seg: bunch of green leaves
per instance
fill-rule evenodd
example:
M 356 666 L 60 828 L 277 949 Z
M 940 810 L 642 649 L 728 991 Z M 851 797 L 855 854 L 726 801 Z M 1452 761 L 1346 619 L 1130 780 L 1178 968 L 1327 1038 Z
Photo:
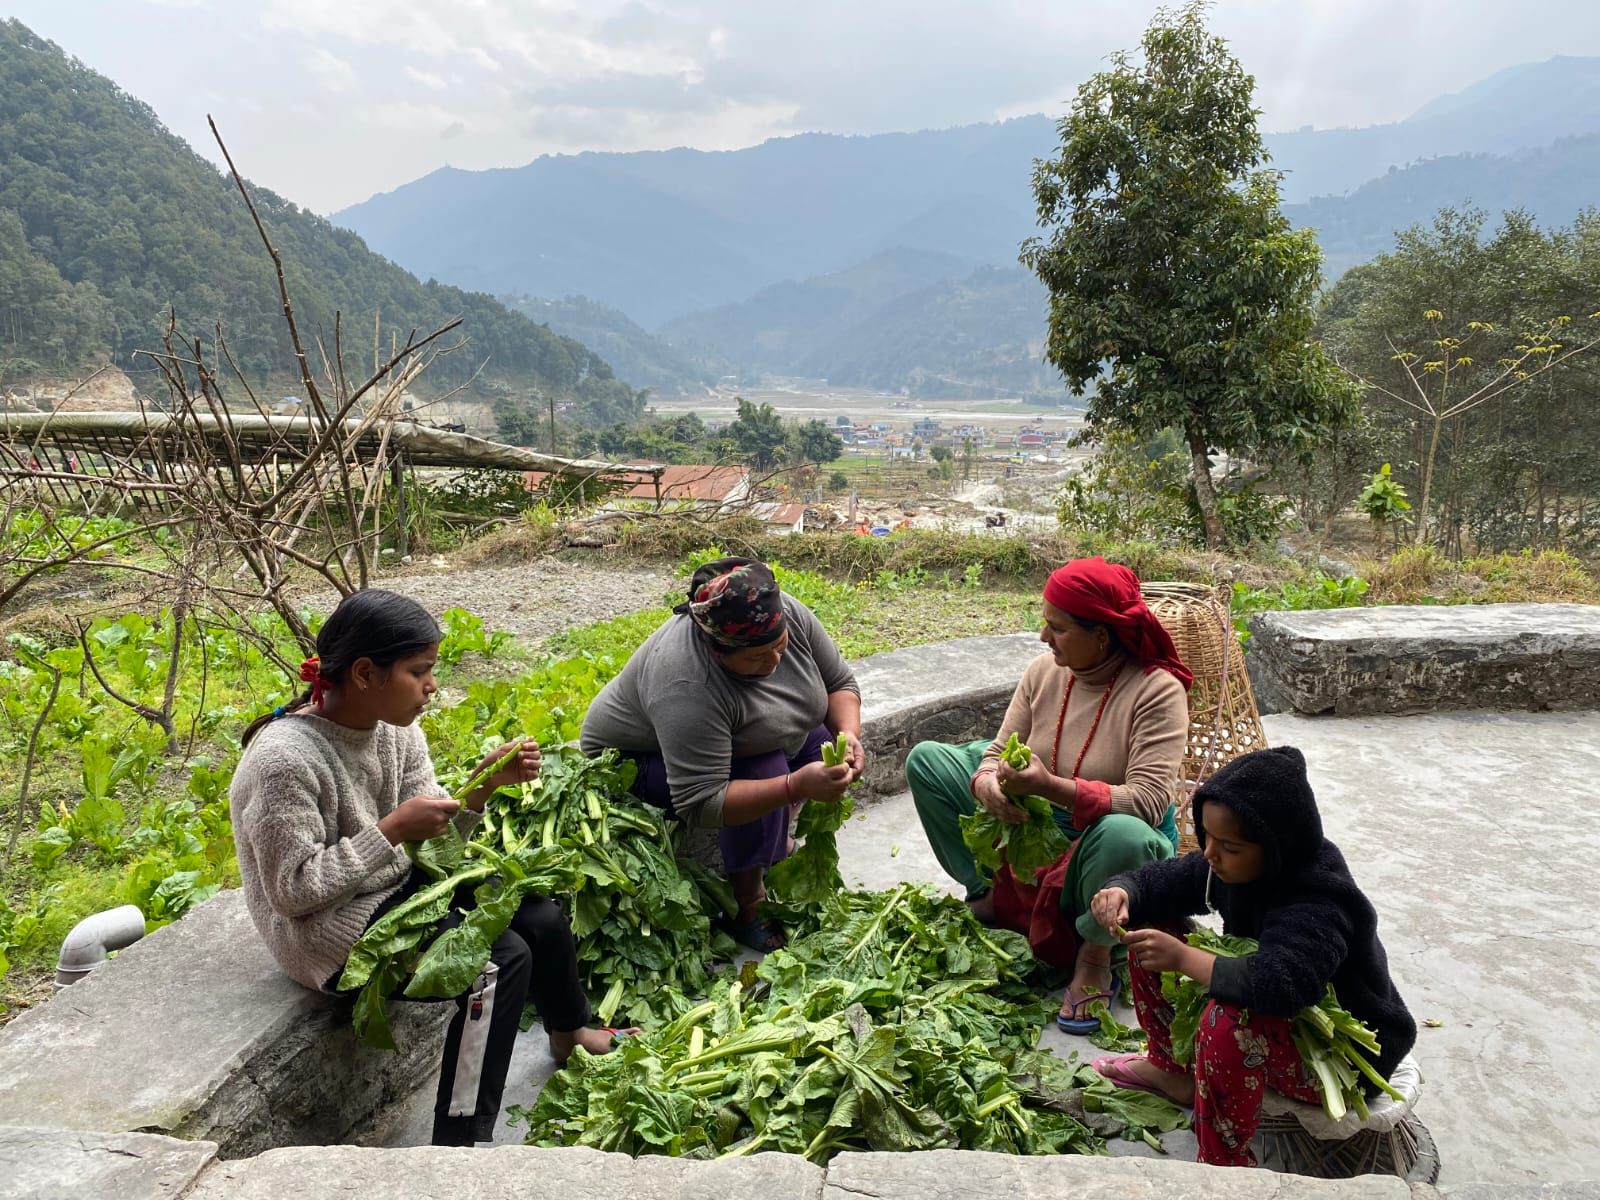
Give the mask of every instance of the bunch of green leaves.
M 375 923 L 351 950 L 340 988 L 363 987 L 355 1012 L 358 1032 L 375 1045 L 393 1047 L 382 1004 L 410 974 L 405 996 L 450 996 L 466 989 L 484 967 L 491 945 L 525 896 L 536 893 L 562 897 L 570 915 L 582 982 L 591 996 L 601 997 L 596 1014 L 607 1024 L 622 1014 L 635 1023 L 662 1024 L 691 1008 L 691 999 L 709 990 L 715 961 L 731 957 L 732 946 L 714 935 L 700 887 L 680 869 L 662 814 L 628 794 L 635 768 L 610 752 L 591 758 L 573 747 L 555 746 L 544 751 L 539 779 L 492 795 L 470 840 L 463 844 L 453 827 L 439 837 L 409 848 L 416 866 L 438 881 Z M 438 928 L 453 904 L 467 912 L 462 924 L 441 934 Z M 470 790 L 491 766 L 457 784 L 457 794 Z
M 609 751 L 593 759 L 568 746 L 545 751 L 539 780 L 512 797 L 503 792 L 487 805 L 485 819 L 474 838 L 501 839 L 504 844 L 559 846 L 574 854 L 578 873 L 563 894 L 577 944 L 581 978 L 592 996 L 601 997 L 597 1015 L 609 1025 L 622 1013 L 632 1023 L 659 1025 L 679 1015 L 710 988 L 713 963 L 732 957 L 733 945 L 714 933 L 704 892 L 679 864 L 663 813 L 631 796 L 635 767 Z
M 797 819 L 794 833 L 800 844 L 796 851 L 767 871 L 766 884 L 774 914 L 791 921 L 799 915 L 794 907 L 813 905 L 843 890 L 843 881 L 839 872 L 836 834 L 854 812 L 854 799 L 845 796 L 834 802 L 811 801 L 804 805 Z M 835 741 L 822 746 L 822 760 L 825 766 L 837 766 L 849 761 L 849 748 L 846 734 L 840 733 Z
M 483 971 L 493 942 L 502 933 L 527 895 L 559 892 L 571 884 L 575 868 L 571 853 L 561 848 L 529 848 L 503 855 L 484 842 L 464 843 L 452 826 L 447 833 L 426 843 L 414 855 L 417 865 L 434 879 L 373 923 L 352 947 L 337 985 L 340 990 L 360 989 L 352 1016 L 358 1036 L 379 1048 L 396 1049 L 387 1014 L 388 999 L 404 984 L 404 995 L 415 999 L 452 997 L 465 991 Z M 447 930 L 439 929 L 454 905 L 463 908 L 464 918 Z
M 1404 1099 L 1376 1070 L 1366 1055 L 1380 1052 L 1375 1033 L 1340 1006 L 1331 983 L 1318 1003 L 1304 1008 L 1291 1020 L 1291 1036 L 1302 1060 L 1317 1078 L 1325 1112 L 1337 1122 L 1352 1108 L 1365 1120 L 1368 1113 L 1363 1080 L 1399 1099 Z M 1162 975 L 1162 994 L 1174 1011 L 1171 1032 L 1174 1059 L 1186 1067 L 1193 1062 L 1195 1038 L 1209 995 L 1201 984 L 1177 972 L 1167 972 Z M 1251 939 L 1222 936 L 1202 926 L 1187 937 L 1190 944 L 1220 957 L 1242 957 L 1256 952 L 1259 944 Z
M 1043 796 L 1011 796 L 1012 803 L 1027 813 L 1027 820 L 1020 822 L 1002 821 L 981 807 L 961 819 L 962 838 L 978 865 L 990 872 L 997 870 L 1003 862 L 1009 864 L 1016 879 L 1026 884 L 1034 883 L 1039 872 L 1055 863 L 1069 848 L 1068 840 L 1055 820 L 1053 807 Z M 1031 761 L 1032 750 L 1012 732 L 1000 755 L 1014 769 L 1025 769 Z
M 984 930 L 963 903 L 918 885 L 902 884 L 888 892 L 835 894 L 812 909 L 808 929 L 735 979 L 718 981 L 708 1000 L 601 1058 L 580 1054 L 546 1086 L 527 1117 L 533 1145 L 586 1145 L 609 1151 L 708 1158 L 768 1150 L 800 1153 L 819 1163 L 846 1149 L 906 1150 L 962 1147 L 1012 1153 L 1103 1153 L 1103 1143 L 1085 1122 L 1088 1079 L 1075 1084 L 1067 1064 L 1031 1049 L 1048 1011 L 1029 979 L 1032 958 L 1021 935 Z M 1119 1132 L 1141 1124 L 1113 1117 L 1100 1123 Z M 1182 1124 L 1183 1115 L 1169 1105 L 1160 1122 Z

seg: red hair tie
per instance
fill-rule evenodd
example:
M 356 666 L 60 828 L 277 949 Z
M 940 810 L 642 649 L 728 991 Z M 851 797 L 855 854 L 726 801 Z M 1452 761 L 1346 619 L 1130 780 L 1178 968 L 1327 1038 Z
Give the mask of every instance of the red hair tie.
M 318 656 L 312 655 L 304 660 L 300 669 L 300 680 L 311 684 L 310 702 L 314 705 L 319 705 L 325 692 L 331 687 L 332 681 L 322 673 Z

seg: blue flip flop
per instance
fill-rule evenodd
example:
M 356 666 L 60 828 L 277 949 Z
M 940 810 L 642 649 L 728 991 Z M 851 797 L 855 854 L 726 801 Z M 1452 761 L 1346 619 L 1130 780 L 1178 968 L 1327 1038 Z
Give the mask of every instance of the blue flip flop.
M 1070 1017 L 1057 1013 L 1056 1018 L 1057 1027 L 1067 1033 L 1080 1036 L 1087 1036 L 1100 1030 L 1100 1021 L 1095 1017 L 1078 1015 L 1096 1002 L 1104 1002 L 1109 1007 L 1119 992 L 1121 985 L 1120 978 L 1114 971 L 1109 991 L 1093 993 L 1072 1004 L 1071 1011 L 1074 1015 Z

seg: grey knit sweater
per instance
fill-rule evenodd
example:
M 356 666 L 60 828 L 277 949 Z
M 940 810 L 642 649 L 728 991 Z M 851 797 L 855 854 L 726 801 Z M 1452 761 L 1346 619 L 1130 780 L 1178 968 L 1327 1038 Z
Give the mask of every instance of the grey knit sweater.
M 777 669 L 768 676 L 741 679 L 719 665 L 707 642 L 687 615 L 673 616 L 652 634 L 591 703 L 581 728 L 580 745 L 590 755 L 609 747 L 627 753 L 659 753 L 663 756 L 674 810 L 690 825 L 721 827 L 732 759 L 782 750 L 789 757 L 799 752 L 808 734 L 825 719 L 830 694 L 843 691 L 860 692 L 853 674 L 816 616 L 803 603 L 785 594 L 782 599 L 790 642 Z
M 369 730 L 352 729 L 313 715 L 289 715 L 264 727 L 246 750 L 233 777 L 230 794 L 238 862 L 247 905 L 257 929 L 284 972 L 306 987 L 321 990 L 343 963 L 376 908 L 404 882 L 411 866 L 402 846 L 391 845 L 376 823 L 411 796 L 441 794 L 421 729 L 380 724 Z M 455 821 L 465 836 L 479 815 L 465 809 Z

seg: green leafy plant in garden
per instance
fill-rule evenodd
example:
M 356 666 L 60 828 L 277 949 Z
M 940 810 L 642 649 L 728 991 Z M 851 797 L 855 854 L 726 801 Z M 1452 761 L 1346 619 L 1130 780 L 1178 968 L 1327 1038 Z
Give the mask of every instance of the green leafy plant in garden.
M 1385 529 L 1395 527 L 1404 520 L 1411 507 L 1406 490 L 1391 474 L 1391 464 L 1386 462 L 1371 478 L 1358 497 L 1357 505 L 1373 524 L 1375 541 L 1381 547 Z
M 440 644 L 438 662 L 445 666 L 457 666 L 468 653 L 476 653 L 489 660 L 499 658 L 513 642 L 513 635 L 504 631 L 487 629 L 480 618 L 460 607 L 451 607 L 442 614 L 443 639 Z
M 1252 587 L 1237 580 L 1232 586 L 1231 612 L 1234 627 L 1242 643 L 1247 643 L 1251 635 L 1248 624 L 1249 616 L 1265 611 L 1296 611 L 1360 606 L 1368 590 L 1368 581 L 1356 576 L 1334 577 L 1319 573 L 1304 583 L 1287 581 L 1272 589 Z

